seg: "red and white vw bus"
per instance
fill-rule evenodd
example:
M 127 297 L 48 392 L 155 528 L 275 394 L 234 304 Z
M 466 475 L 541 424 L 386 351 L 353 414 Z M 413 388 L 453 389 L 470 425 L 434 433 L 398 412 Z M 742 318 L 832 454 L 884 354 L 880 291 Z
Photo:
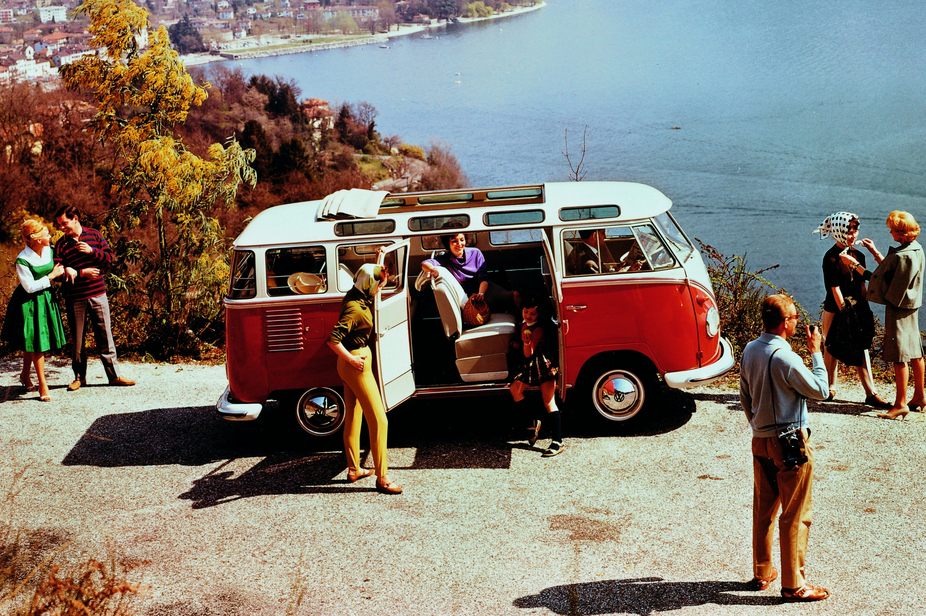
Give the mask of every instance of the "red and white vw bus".
M 505 353 L 521 315 L 495 314 L 482 326 L 465 328 L 460 313 L 466 298 L 450 275 L 418 281 L 421 262 L 444 249 L 439 239 L 449 228 L 466 234 L 467 244 L 483 251 L 491 280 L 508 290 L 535 291 L 547 300 L 558 332 L 559 393 L 571 405 L 589 409 L 606 420 L 625 421 L 637 416 L 663 380 L 672 389 L 708 383 L 725 375 L 734 365 L 733 349 L 720 335 L 718 311 L 707 271 L 699 254 L 669 212 L 672 203 L 662 192 L 643 184 L 619 182 L 570 182 L 495 188 L 402 193 L 343 190 L 323 200 L 275 206 L 257 215 L 235 241 L 226 309 L 227 388 L 217 403 L 217 411 L 229 420 L 254 420 L 270 399 L 283 402 L 309 435 L 328 436 L 343 427 L 344 407 L 335 356 L 325 343 L 339 316 L 342 297 L 352 286 L 353 275 L 363 263 L 384 261 L 393 275 L 374 305 L 376 376 L 387 410 L 412 397 L 442 396 L 501 391 L 511 383 Z M 572 253 L 593 236 L 599 249 L 590 267 L 578 268 Z

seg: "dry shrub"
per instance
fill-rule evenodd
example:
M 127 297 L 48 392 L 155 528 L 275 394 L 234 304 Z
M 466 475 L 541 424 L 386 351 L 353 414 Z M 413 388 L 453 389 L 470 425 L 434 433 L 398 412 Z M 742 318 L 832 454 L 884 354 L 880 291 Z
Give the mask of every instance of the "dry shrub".
M 141 585 L 128 582 L 123 577 L 133 566 L 114 559 L 107 564 L 92 558 L 72 567 L 51 566 L 43 581 L 36 589 L 27 610 L 20 613 L 24 616 L 88 616 L 128 616 L 136 613 L 133 607 L 134 601 L 143 589 Z
M 128 573 L 146 562 L 131 562 L 113 556 L 105 563 L 92 558 L 80 557 L 72 564 L 61 564 L 62 554 L 72 543 L 67 537 L 54 532 L 26 529 L 15 523 L 15 500 L 27 479 L 27 467 L 14 464 L 8 487 L 0 497 L 0 613 L 9 616 L 128 616 L 135 614 L 134 603 L 144 588 L 127 580 Z

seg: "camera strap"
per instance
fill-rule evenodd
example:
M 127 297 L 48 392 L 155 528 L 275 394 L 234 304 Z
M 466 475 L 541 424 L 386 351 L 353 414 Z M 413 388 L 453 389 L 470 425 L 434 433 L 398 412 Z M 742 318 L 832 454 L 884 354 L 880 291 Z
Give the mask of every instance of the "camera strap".
M 771 398 L 773 409 L 773 414 L 775 422 L 776 432 L 781 429 L 777 417 L 777 410 L 775 402 L 775 391 L 773 383 L 771 369 L 772 359 L 779 349 L 775 348 L 769 356 L 767 369 L 768 375 L 769 387 L 771 391 Z

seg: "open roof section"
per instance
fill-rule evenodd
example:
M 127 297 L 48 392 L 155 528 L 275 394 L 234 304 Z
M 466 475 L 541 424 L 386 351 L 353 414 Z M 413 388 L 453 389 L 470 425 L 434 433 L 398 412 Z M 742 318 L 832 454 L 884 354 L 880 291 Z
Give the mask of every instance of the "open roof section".
M 426 209 L 446 209 L 457 208 L 463 205 L 499 206 L 544 203 L 543 185 L 526 185 L 520 186 L 483 189 L 460 189 L 404 193 L 390 193 L 383 201 L 380 207 L 380 212 L 393 211 L 397 212 Z

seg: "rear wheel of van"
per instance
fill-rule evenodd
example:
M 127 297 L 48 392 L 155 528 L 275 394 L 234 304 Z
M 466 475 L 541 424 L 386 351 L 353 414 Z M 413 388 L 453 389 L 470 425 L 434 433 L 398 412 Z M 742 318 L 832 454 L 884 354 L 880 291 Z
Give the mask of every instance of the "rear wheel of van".
M 298 399 L 295 406 L 296 419 L 299 426 L 309 435 L 317 437 L 326 437 L 337 433 L 343 426 L 345 418 L 345 404 L 343 399 L 337 391 L 329 388 L 313 388 L 303 393 Z
M 647 402 L 656 396 L 658 391 L 658 381 L 655 371 L 644 362 L 625 361 L 600 361 L 583 374 L 580 392 L 582 406 L 591 409 L 591 418 L 610 423 L 626 422 L 639 416 Z

